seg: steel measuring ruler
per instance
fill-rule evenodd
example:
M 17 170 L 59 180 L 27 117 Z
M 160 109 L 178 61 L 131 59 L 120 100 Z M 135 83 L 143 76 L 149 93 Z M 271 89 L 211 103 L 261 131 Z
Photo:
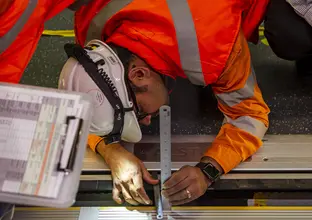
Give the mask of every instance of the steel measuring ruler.
M 161 181 L 161 185 L 162 187 L 164 183 L 171 175 L 171 109 L 170 107 L 165 105 L 160 108 L 160 153 Z M 163 217 L 163 211 L 167 211 L 171 210 L 171 205 L 170 205 L 168 200 L 160 194 L 158 199 L 157 218 L 158 219 L 162 219 Z

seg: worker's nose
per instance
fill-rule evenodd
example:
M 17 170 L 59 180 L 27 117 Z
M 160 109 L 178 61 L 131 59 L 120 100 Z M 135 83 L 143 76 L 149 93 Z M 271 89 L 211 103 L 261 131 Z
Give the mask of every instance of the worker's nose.
M 149 116 L 151 115 L 147 116 L 139 122 L 142 124 L 145 125 L 150 125 L 151 123 L 151 116 Z

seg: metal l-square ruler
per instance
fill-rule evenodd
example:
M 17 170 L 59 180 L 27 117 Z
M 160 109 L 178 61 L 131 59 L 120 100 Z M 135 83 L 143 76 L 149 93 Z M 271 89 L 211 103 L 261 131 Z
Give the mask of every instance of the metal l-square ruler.
M 162 106 L 160 109 L 160 159 L 161 169 L 160 173 L 161 179 L 161 187 L 162 187 L 164 183 L 171 175 L 171 113 L 170 109 L 171 110 L 169 106 Z M 160 191 L 161 189 L 160 190 L 156 192 L 160 194 L 155 198 L 159 201 L 157 201 L 157 219 L 163 219 L 164 215 L 163 216 L 163 211 L 169 211 L 171 210 L 171 206 L 168 201 L 165 197 L 161 195 Z

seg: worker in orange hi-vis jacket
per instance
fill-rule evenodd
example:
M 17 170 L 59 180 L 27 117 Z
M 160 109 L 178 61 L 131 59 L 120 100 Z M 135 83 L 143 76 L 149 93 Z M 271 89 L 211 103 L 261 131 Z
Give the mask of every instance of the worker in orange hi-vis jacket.
M 44 29 L 44 22 L 56 15 L 60 12 L 68 7 L 74 6 L 83 0 L 56 0 L 52 1 L 42 0 L 0 0 L 0 82 L 18 83 L 20 80 L 24 71 L 30 60 L 36 48 L 41 35 Z
M 188 203 L 204 194 L 208 187 L 222 175 L 227 173 L 256 152 L 262 144 L 261 140 L 266 132 L 269 124 L 268 119 L 269 109 L 263 99 L 255 77 L 247 41 L 257 42 L 257 32 L 269 0 L 238 0 L 234 1 L 222 0 L 181 0 L 177 1 L 163 0 L 156 1 L 136 0 L 96 0 L 80 8 L 75 14 L 75 30 L 78 43 L 64 46 L 69 58 L 62 71 L 58 88 L 88 93 L 93 97 L 95 109 L 91 126 L 91 134 L 89 138 L 89 148 L 103 156 L 111 171 L 114 183 L 113 198 L 117 203 L 122 203 L 123 199 L 129 203 L 136 205 L 140 203 L 147 204 L 151 202 L 143 188 L 143 180 L 151 184 L 157 184 L 158 180 L 152 178 L 141 161 L 122 147 L 118 141 L 139 142 L 142 136 L 139 123 L 149 125 L 152 117 L 157 115 L 158 109 L 168 102 L 168 95 L 177 76 L 187 78 L 194 84 L 204 86 L 211 85 L 218 102 L 218 107 L 224 114 L 225 120 L 216 138 L 196 166 L 185 166 L 171 176 L 164 184 L 162 192 L 173 205 Z M 208 9 L 202 5 L 209 5 Z
M 68 7 L 78 8 L 83 2 L 84 0 L 7 0 L 0 0 L 0 82 L 19 83 L 25 69 L 32 57 L 44 28 L 44 22 L 56 15 L 60 12 Z M 11 216 L 13 205 L 9 204 L 0 203 L 0 219 L 4 216 Z
M 183 167 L 170 178 L 164 186 L 163 194 L 175 205 L 190 202 L 203 194 L 212 182 L 216 181 L 220 175 L 228 172 L 255 152 L 261 145 L 261 139 L 267 130 L 269 109 L 263 100 L 252 69 L 247 41 L 257 41 L 256 31 L 265 11 L 268 0 L 207 1 L 181 0 L 177 6 L 175 1 L 111 0 L 59 0 L 55 1 L 37 0 L 20 1 L 16 0 L 0 0 L 0 81 L 5 82 L 18 83 L 35 49 L 44 27 L 44 22 L 69 6 L 77 9 L 82 5 L 88 3 L 76 12 L 75 23 L 77 42 L 82 46 L 90 42 L 84 53 L 77 47 L 67 46 L 67 51 L 72 58 L 66 64 L 61 75 L 60 88 L 86 92 L 94 96 L 96 109 L 88 142 L 89 147 L 102 155 L 112 171 L 114 182 L 113 196 L 116 202 L 122 203 L 120 193 L 130 204 L 147 203 L 151 202 L 143 189 L 142 178 L 150 184 L 158 184 L 157 180 L 152 179 L 142 163 L 133 155 L 129 153 L 118 143 L 120 139 L 134 143 L 141 139 L 141 132 L 138 123 L 149 124 L 152 116 L 157 114 L 159 107 L 167 102 L 175 77 L 188 78 L 193 84 L 205 86 L 210 84 L 219 102 L 219 107 L 225 116 L 225 121 L 216 139 L 207 150 L 199 164 L 194 167 Z M 202 4 L 212 4 L 213 10 L 206 11 Z M 95 71 L 101 74 L 92 75 Z M 86 62 L 91 65 L 84 67 Z M 112 68 L 106 70 L 107 65 Z M 96 39 L 102 41 L 90 41 Z

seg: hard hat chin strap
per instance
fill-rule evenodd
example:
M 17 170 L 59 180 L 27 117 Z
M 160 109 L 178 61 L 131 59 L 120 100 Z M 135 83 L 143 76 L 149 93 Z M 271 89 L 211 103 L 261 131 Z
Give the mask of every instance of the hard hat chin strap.
M 96 84 L 104 94 L 114 110 L 114 123 L 112 131 L 107 135 L 104 138 L 106 144 L 116 143 L 121 141 L 121 136 L 124 126 L 124 122 L 125 112 L 131 109 L 125 109 L 119 96 L 116 88 L 107 74 L 101 69 L 99 69 L 97 64 L 91 59 L 87 53 L 84 48 L 79 45 L 75 44 L 66 44 L 64 47 L 66 53 L 67 53 L 68 57 L 72 57 L 76 59 L 80 63 L 91 78 Z

